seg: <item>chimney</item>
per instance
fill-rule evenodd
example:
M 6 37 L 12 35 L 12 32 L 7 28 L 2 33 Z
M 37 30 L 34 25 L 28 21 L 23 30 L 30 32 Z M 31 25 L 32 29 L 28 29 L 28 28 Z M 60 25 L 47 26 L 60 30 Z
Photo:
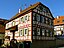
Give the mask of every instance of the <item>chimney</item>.
M 59 17 L 60 16 L 57 16 L 57 20 Z
M 21 9 L 19 9 L 19 14 L 21 11 Z

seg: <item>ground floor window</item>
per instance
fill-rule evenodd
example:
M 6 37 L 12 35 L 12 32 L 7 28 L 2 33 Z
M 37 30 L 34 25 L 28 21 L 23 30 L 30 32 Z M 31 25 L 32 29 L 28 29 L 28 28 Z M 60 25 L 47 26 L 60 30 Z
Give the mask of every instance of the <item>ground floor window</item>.
M 40 35 L 40 28 L 37 28 L 37 35 Z
M 45 36 L 45 29 L 42 29 L 42 36 Z
M 24 34 L 24 32 L 22 28 L 20 31 L 20 36 L 23 36 Z

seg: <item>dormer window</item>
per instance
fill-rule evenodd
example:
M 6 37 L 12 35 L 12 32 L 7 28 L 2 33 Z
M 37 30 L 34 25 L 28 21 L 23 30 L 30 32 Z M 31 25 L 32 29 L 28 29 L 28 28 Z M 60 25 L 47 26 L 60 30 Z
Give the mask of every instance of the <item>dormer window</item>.
M 57 24 L 58 23 L 61 21 L 57 20 Z
M 64 19 L 61 21 L 64 22 Z

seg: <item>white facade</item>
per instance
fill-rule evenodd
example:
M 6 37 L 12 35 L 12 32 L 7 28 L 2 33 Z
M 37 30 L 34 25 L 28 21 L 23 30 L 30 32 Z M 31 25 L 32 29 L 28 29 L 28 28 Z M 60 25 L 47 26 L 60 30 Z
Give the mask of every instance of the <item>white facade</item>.
M 63 31 L 64 34 L 64 25 L 60 25 L 58 26 L 54 26 L 54 31 L 55 35 L 61 35 Z
M 6 29 L 10 28 L 14 26 L 18 25 L 18 31 L 15 32 L 15 40 L 16 38 L 18 42 L 21 41 L 25 41 L 23 40 L 28 41 L 32 41 L 31 38 L 31 12 L 29 13 L 24 15 L 19 17 L 20 18 L 17 18 L 11 21 L 6 24 Z M 11 40 L 13 36 L 12 32 L 11 32 L 8 30 L 5 31 L 5 36 L 10 36 L 10 40 Z M 5 41 L 6 43 L 6 38 Z

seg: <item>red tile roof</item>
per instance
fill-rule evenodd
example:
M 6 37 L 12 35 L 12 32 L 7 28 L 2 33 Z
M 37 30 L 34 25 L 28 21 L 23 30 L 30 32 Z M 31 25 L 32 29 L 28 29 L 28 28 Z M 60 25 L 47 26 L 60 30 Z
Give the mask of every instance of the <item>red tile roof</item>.
M 64 22 L 61 20 L 64 20 L 64 16 L 58 16 L 58 18 L 55 18 L 54 21 L 54 25 L 60 25 L 64 24 Z M 57 22 L 58 21 L 60 22 Z
M 5 33 L 5 23 L 9 20 L 3 19 L 1 19 L 0 17 L 0 33 Z

